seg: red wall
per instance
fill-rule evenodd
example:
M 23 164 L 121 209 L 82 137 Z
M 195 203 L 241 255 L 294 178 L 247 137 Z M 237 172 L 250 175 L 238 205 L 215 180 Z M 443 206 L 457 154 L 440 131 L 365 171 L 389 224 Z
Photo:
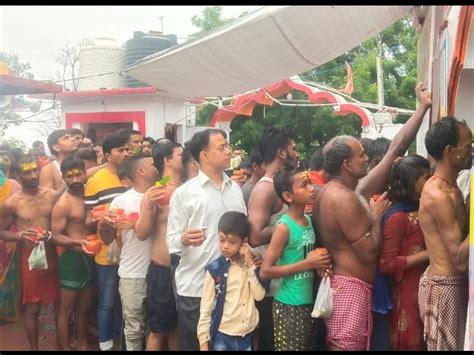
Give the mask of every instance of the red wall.
M 138 126 L 138 129 L 144 136 L 146 132 L 145 111 L 131 111 L 129 112 L 103 112 L 81 113 L 66 113 L 66 128 L 72 128 L 74 123 L 106 123 L 129 122 L 136 122 Z

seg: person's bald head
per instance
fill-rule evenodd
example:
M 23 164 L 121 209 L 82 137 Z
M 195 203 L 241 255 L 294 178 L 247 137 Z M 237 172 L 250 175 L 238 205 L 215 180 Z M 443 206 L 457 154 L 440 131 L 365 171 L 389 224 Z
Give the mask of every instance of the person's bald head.
M 367 172 L 367 157 L 362 146 L 358 140 L 351 136 L 344 135 L 335 137 L 327 143 L 323 150 L 324 160 L 324 169 L 332 177 L 340 175 L 342 170 L 346 170 L 351 175 L 359 178 L 365 176 Z

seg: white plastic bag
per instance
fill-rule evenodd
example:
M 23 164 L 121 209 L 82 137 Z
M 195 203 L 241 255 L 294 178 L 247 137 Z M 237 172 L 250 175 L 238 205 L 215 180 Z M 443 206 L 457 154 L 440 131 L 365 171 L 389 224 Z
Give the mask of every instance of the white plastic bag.
M 322 280 L 318 292 L 314 306 L 311 316 L 315 318 L 327 318 L 331 316 L 333 309 L 333 291 L 331 287 L 330 278 L 326 276 Z
M 48 265 L 47 261 L 44 241 L 40 241 L 33 249 L 28 259 L 29 268 L 30 272 L 33 269 L 48 269 Z
M 107 260 L 110 262 L 115 263 L 119 263 L 121 251 L 117 243 L 117 241 L 115 238 L 114 241 L 110 244 L 108 245 L 108 249 Z

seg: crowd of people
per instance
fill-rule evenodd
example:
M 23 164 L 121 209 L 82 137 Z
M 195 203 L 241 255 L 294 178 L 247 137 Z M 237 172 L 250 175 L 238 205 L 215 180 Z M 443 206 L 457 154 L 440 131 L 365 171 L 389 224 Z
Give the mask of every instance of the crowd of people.
M 80 129 L 61 129 L 51 133 L 46 141 L 53 158 L 47 158 L 41 142 L 35 142 L 28 155 L 0 146 L 0 321 L 16 321 L 24 317 L 26 334 L 32 350 L 38 350 L 38 317 L 42 305 L 55 304 L 57 344 L 59 350 L 88 350 L 90 334 L 97 336 L 100 350 L 463 350 L 468 298 L 468 197 L 455 182 L 460 172 L 471 167 L 472 132 L 464 121 L 446 116 L 431 126 L 424 141 L 431 160 L 406 153 L 431 105 L 429 92 L 417 85 L 418 108 L 392 140 L 380 138 L 374 140 L 344 136 L 334 137 L 312 154 L 308 169 L 299 161 L 295 138 L 288 128 L 267 127 L 246 159 L 231 149 L 225 131 L 210 128 L 197 133 L 183 146 L 164 138 L 153 140 L 137 131 L 123 129 L 105 136 L 100 145 L 90 143 Z M 329 278 L 333 296 L 330 313 L 323 319 L 311 316 L 320 283 Z

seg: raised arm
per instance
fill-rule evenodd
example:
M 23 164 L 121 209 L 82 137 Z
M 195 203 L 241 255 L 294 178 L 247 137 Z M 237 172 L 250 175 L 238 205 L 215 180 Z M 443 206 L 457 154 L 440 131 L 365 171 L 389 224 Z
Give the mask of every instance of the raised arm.
M 249 239 L 250 246 L 255 247 L 261 246 L 269 243 L 272 235 L 272 226 L 268 226 L 268 222 L 270 218 L 273 206 L 277 198 L 272 184 L 259 184 L 252 192 L 249 202 L 249 208 L 248 212 L 249 216 L 249 220 L 252 227 L 251 233 Z
M 163 196 L 165 192 L 165 188 L 153 186 L 148 189 L 142 198 L 140 205 L 140 210 L 139 217 L 136 223 L 135 228 L 137 238 L 142 241 L 147 239 L 151 234 L 153 230 L 158 212 L 158 208 L 157 201 Z
M 45 166 L 40 170 L 39 177 L 39 183 L 41 187 L 45 187 L 53 189 L 55 189 L 54 184 L 53 174 L 51 168 L 54 168 L 53 163 L 49 163 L 49 164 Z
M 414 140 L 421 125 L 424 117 L 431 105 L 430 93 L 425 90 L 427 89 L 422 87 L 421 81 L 416 87 L 416 94 L 419 102 L 419 106 L 415 112 L 403 126 L 393 139 L 386 154 L 379 164 L 370 171 L 367 176 L 361 179 L 358 184 L 356 190 L 368 200 L 375 194 L 382 192 L 385 188 L 387 184 L 390 171 L 393 162 L 396 158 L 404 155 L 412 141 Z

